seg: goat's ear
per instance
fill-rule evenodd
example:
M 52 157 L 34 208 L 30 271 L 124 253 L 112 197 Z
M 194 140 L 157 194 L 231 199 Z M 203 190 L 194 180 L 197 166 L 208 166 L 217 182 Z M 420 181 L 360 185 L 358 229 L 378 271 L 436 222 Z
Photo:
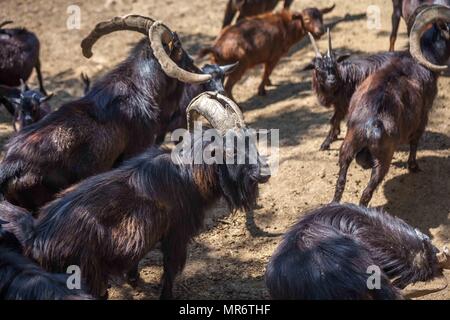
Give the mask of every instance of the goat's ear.
M 336 60 L 339 63 L 344 61 L 351 57 L 351 54 L 341 54 L 343 55 L 339 55 Z
M 320 10 L 323 15 L 327 14 L 334 10 L 336 5 L 334 3 L 331 7 L 325 8 L 324 8 Z
M 29 90 L 29 87 L 28 86 L 23 79 L 20 79 L 20 87 L 21 93 L 24 93 Z
M 183 56 L 183 50 L 181 42 L 177 33 L 174 33 L 174 37 L 172 41 L 168 44 L 169 54 L 170 57 L 176 62 L 180 62 Z
M 11 101 L 9 102 L 11 103 L 15 106 L 20 105 L 21 103 L 21 99 L 19 98 L 11 98 L 7 100 Z
M 307 71 L 314 70 L 315 68 L 315 66 L 314 61 L 312 61 L 301 70 L 303 73 L 303 71 Z

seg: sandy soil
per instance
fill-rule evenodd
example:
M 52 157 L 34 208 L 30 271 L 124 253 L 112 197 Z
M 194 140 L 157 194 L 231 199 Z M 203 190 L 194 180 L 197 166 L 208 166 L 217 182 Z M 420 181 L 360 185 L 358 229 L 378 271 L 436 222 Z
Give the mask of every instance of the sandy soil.
M 223 207 L 218 206 L 208 224 L 209 228 L 195 239 L 190 248 L 187 267 L 176 283 L 175 296 L 181 299 L 255 299 L 268 298 L 263 279 L 266 264 L 284 232 L 306 211 L 327 203 L 332 199 L 338 170 L 337 163 L 340 141 L 333 144 L 331 151 L 319 152 L 319 147 L 327 132 L 331 112 L 319 106 L 311 91 L 310 74 L 300 71 L 314 56 L 307 42 L 303 40 L 279 64 L 272 77 L 273 86 L 266 97 L 255 97 L 261 74 L 260 68 L 251 71 L 236 88 L 235 95 L 245 112 L 246 121 L 254 128 L 280 128 L 280 172 L 271 179 L 270 183 L 262 187 L 258 208 L 252 213 L 237 212 L 231 214 Z M 121 0 L 106 6 L 104 1 L 44 0 L 1 0 L 0 20 L 11 19 L 38 33 L 42 44 L 42 65 L 47 88 L 58 95 L 52 102 L 54 108 L 82 94 L 82 88 L 78 75 L 84 70 L 95 79 L 121 61 L 140 36 L 132 33 L 117 33 L 101 40 L 91 60 L 82 58 L 79 43 L 97 21 L 130 13 L 139 13 L 164 21 L 181 35 L 186 48 L 194 54 L 203 46 L 210 44 L 219 33 L 226 0 Z M 424 172 L 412 175 L 406 171 L 407 147 L 396 153 L 389 175 L 373 198 L 372 206 L 382 207 L 431 235 L 438 246 L 449 241 L 450 187 L 450 77 L 444 77 L 439 82 L 440 93 L 430 117 L 430 122 L 417 156 Z M 326 18 L 327 23 L 349 14 L 350 20 L 337 25 L 333 31 L 335 48 L 351 53 L 369 53 L 387 49 L 392 8 L 390 0 L 356 1 L 342 0 L 337 2 L 337 9 Z M 160 254 L 155 250 L 141 264 L 142 281 L 136 290 L 125 284 L 118 283 L 109 291 L 113 299 L 156 299 L 159 294 L 159 280 L 162 271 Z M 344 198 L 346 202 L 357 202 L 370 174 L 353 165 L 351 169 Z M 66 30 L 67 7 L 74 4 L 81 6 L 82 30 Z M 364 14 L 371 3 L 381 7 L 381 30 L 369 30 Z M 334 0 L 296 0 L 294 9 L 301 9 L 308 6 L 329 6 Z M 2 115 L 0 127 L 0 143 L 4 143 L 12 132 L 9 117 Z M 404 48 L 407 42 L 405 27 L 402 23 L 396 48 Z M 425 298 L 450 299 L 449 289 Z M 327 45 L 324 38 L 319 44 L 323 49 Z M 33 75 L 31 85 L 37 84 Z

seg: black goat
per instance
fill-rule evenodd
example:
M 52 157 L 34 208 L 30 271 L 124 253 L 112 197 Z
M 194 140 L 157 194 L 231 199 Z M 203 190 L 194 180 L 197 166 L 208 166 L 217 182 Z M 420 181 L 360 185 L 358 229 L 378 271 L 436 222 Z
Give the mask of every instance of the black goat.
M 39 121 L 51 112 L 51 106 L 47 103 L 53 96 L 53 94 L 45 96 L 41 93 L 31 89 L 22 81 L 20 89 L 7 87 L 0 85 L 0 103 L 3 103 L 8 111 L 13 115 L 13 127 L 16 132 L 21 131 L 23 128 Z
M 336 56 L 332 47 L 330 31 L 328 29 L 328 52 L 324 57 L 319 50 L 313 36 L 309 35 L 311 41 L 316 54 L 316 56 L 311 64 L 303 69 L 308 70 L 313 69 L 312 78 L 312 86 L 320 104 L 328 108 L 333 108 L 334 113 L 330 121 L 331 127 L 329 132 L 325 140 L 322 144 L 320 150 L 328 150 L 333 142 L 337 140 L 340 133 L 340 125 L 347 115 L 351 99 L 357 87 L 370 75 L 377 71 L 396 57 L 408 54 L 404 52 L 398 53 L 382 53 L 373 55 L 366 57 L 355 58 L 345 61 L 349 56 L 348 55 Z
M 1 202 L 0 208 L 0 299 L 5 300 L 70 300 L 91 299 L 91 297 L 85 294 L 80 290 L 70 290 L 67 285 L 68 275 L 60 274 L 51 274 L 45 271 L 28 258 L 24 257 L 22 251 L 27 244 L 34 236 L 34 231 L 33 220 L 30 214 L 26 211 L 5 202 Z
M 0 166 L 0 183 L 1 191 L 10 202 L 33 211 L 52 199 L 57 192 L 85 178 L 117 167 L 121 162 L 140 153 L 155 142 L 156 137 L 163 135 L 174 113 L 187 107 L 192 98 L 204 91 L 223 91 L 222 78 L 233 69 L 228 66 L 215 68 L 215 72 L 211 74 L 202 74 L 182 47 L 177 35 L 173 33 L 166 27 L 149 18 L 138 16 L 129 16 L 100 23 L 82 43 L 84 55 L 90 58 L 92 45 L 102 36 L 118 30 L 133 30 L 148 36 L 138 43 L 126 60 L 95 83 L 85 97 L 64 105 L 41 121 L 23 130 L 8 143 L 5 157 Z M 150 44 L 148 39 L 149 31 L 151 35 Z
M 325 300 L 403 299 L 400 290 L 411 284 L 428 281 L 442 276 L 442 268 L 449 268 L 450 257 L 446 252 L 440 253 L 432 244 L 428 237 L 399 219 L 393 217 L 382 211 L 370 210 L 352 205 L 343 205 L 333 204 L 313 211 L 299 221 L 285 236 L 271 259 L 266 271 L 266 284 L 273 299 Z M 376 280 L 372 284 L 369 278 L 373 275 L 372 267 L 378 267 L 381 272 L 378 288 L 370 289 L 368 284 L 376 286 Z
M 346 178 L 349 166 L 355 157 L 360 165 L 366 169 L 372 169 L 371 179 L 360 200 L 361 205 L 368 206 L 374 192 L 384 178 L 388 171 L 395 151 L 400 144 L 410 143 L 410 155 L 407 166 L 412 173 L 420 171 L 416 158 L 418 144 L 428 122 L 428 116 L 438 91 L 437 84 L 439 72 L 447 67 L 434 64 L 445 64 L 450 56 L 450 24 L 444 21 L 450 21 L 450 7 L 440 6 L 426 6 L 418 9 L 415 14 L 414 25 L 411 30 L 411 56 L 406 55 L 395 59 L 384 68 L 369 77 L 364 81 L 353 95 L 350 106 L 347 134 L 341 147 L 339 163 L 340 170 L 335 192 L 334 201 L 339 203 L 345 188 Z M 432 28 L 426 28 L 431 24 Z
M 192 136 L 194 142 L 186 151 L 193 150 L 188 162 L 175 160 L 169 151 L 153 147 L 141 155 L 124 163 L 121 167 L 110 172 L 89 178 L 60 194 L 58 198 L 41 209 L 36 224 L 36 235 L 29 249 L 31 255 L 47 270 L 59 272 L 71 265 L 79 265 L 88 284 L 87 291 L 96 296 L 104 296 L 109 276 L 120 276 L 132 269 L 160 240 L 164 259 L 164 274 L 162 280 L 162 298 L 171 298 L 173 283 L 176 275 L 183 270 L 186 261 L 188 241 L 198 233 L 203 223 L 205 211 L 223 197 L 232 209 L 253 207 L 257 197 L 258 184 L 266 182 L 271 177 L 264 172 L 265 167 L 259 156 L 252 162 L 250 152 L 234 149 L 234 156 L 238 156 L 239 152 L 245 152 L 245 164 L 225 162 L 225 152 L 212 164 L 198 163 L 193 159 L 211 146 L 211 141 L 203 141 L 203 135 L 196 131 Z M 241 137 L 247 133 L 242 115 L 233 101 L 222 96 L 215 97 L 208 95 L 194 101 L 188 109 L 189 124 L 196 113 L 203 115 L 222 135 L 224 142 L 229 132 Z M 226 156 L 230 156 L 229 149 Z
M 39 57 L 40 45 L 38 38 L 35 34 L 23 28 L 4 29 L 1 27 L 13 22 L 11 21 L 0 23 L 0 84 L 14 87 L 20 86 L 20 79 L 27 81 L 34 68 L 36 71 L 40 90 L 42 94 L 47 95 L 47 94 L 44 88 Z

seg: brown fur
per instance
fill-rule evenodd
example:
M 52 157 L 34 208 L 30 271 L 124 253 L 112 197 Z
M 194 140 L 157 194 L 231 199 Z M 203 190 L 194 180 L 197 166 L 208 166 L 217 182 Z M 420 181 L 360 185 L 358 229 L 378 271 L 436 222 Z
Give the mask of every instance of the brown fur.
M 283 0 L 229 0 L 227 5 L 223 24 L 223 28 L 231 24 L 236 14 L 239 13 L 237 21 L 239 21 L 245 18 L 262 14 L 274 10 L 278 3 Z M 294 0 L 284 0 L 284 8 L 289 9 Z
M 265 95 L 266 92 L 265 87 L 270 84 L 270 75 L 280 59 L 287 54 L 290 48 L 304 37 L 309 31 L 317 38 L 323 35 L 324 31 L 323 18 L 323 12 L 330 12 L 332 8 L 320 10 L 315 8 L 310 8 L 299 12 L 293 12 L 286 10 L 276 13 L 270 13 L 246 19 L 239 22 L 235 25 L 224 29 L 212 47 L 203 49 L 200 53 L 200 57 L 211 53 L 213 62 L 220 64 L 225 64 L 239 61 L 239 65 L 236 69 L 229 77 L 226 83 L 225 89 L 228 95 L 232 96 L 232 90 L 234 86 L 243 76 L 247 70 L 264 63 L 265 68 L 263 78 L 258 91 L 259 95 Z
M 417 145 L 424 131 L 428 121 L 428 115 L 437 93 L 436 75 L 412 61 L 402 61 L 396 58 L 392 63 L 366 79 L 356 91 L 352 98 L 350 105 L 348 125 L 348 131 L 341 148 L 339 164 L 341 168 L 334 201 L 339 202 L 343 193 L 347 171 L 352 160 L 357 157 L 358 162 L 366 168 L 372 168 L 372 174 L 371 179 L 361 198 L 361 205 L 368 206 L 374 192 L 387 173 L 394 154 L 399 145 L 408 143 L 411 147 L 411 153 L 408 163 L 410 171 L 417 172 L 419 168 L 416 162 Z

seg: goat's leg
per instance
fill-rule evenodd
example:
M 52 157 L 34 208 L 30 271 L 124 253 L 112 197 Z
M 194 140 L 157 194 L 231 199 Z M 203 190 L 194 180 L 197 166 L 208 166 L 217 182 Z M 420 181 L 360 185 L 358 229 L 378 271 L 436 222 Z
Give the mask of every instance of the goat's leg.
M 408 163 L 408 168 L 411 173 L 417 173 L 421 171 L 421 170 L 418 164 L 417 163 L 417 156 L 418 140 L 415 140 L 410 143 L 410 153 Z
M 344 119 L 345 115 L 341 112 L 335 109 L 333 116 L 330 121 L 331 127 L 329 132 L 325 140 L 322 144 L 320 150 L 322 151 L 329 150 L 332 143 L 338 139 L 340 132 L 340 124 L 343 119 Z
M 278 61 L 277 59 L 276 61 L 272 61 L 265 64 L 263 78 L 258 90 L 258 95 L 263 96 L 267 94 L 265 87 L 271 84 L 270 77 L 270 76 L 274 69 Z
M 226 27 L 232 23 L 233 19 L 237 12 L 237 8 L 235 6 L 233 2 L 235 2 L 232 0 L 228 0 L 228 2 L 225 13 L 222 29 Z
M 395 44 L 396 40 L 402 13 L 402 0 L 394 0 L 393 2 L 394 8 L 392 16 L 392 30 L 390 38 L 390 51 L 394 51 L 395 49 Z
M 346 139 L 341 147 L 339 163 L 340 169 L 338 178 L 336 186 L 335 193 L 333 201 L 338 203 L 341 201 L 343 193 L 345 189 L 347 175 L 349 167 L 355 156 L 355 152 L 351 141 L 349 141 Z
M 284 3 L 284 9 L 289 9 L 292 4 L 294 0 L 285 0 Z
M 8 112 L 14 117 L 15 117 L 15 110 L 14 106 L 8 99 L 1 96 L 0 97 L 0 105 L 3 105 Z
M 363 193 L 360 201 L 360 205 L 367 207 L 371 200 L 375 191 L 383 180 L 389 170 L 390 165 L 393 157 L 393 152 L 389 151 L 385 153 L 382 158 L 374 158 L 375 165 L 372 169 L 371 177 L 369 183 L 367 187 Z
M 139 265 L 138 263 L 135 265 L 127 272 L 126 277 L 127 283 L 131 285 L 132 287 L 136 287 L 138 283 L 140 278 L 139 269 Z
M 187 248 L 188 240 L 184 239 L 180 239 L 177 235 L 171 235 L 162 241 L 162 248 L 164 264 L 164 271 L 162 279 L 162 292 L 160 298 L 165 300 L 173 298 L 173 285 L 175 278 L 183 269 L 185 265 L 187 257 Z
M 232 93 L 233 88 L 236 83 L 239 82 L 245 73 L 246 69 L 246 67 L 242 66 L 238 66 L 238 68 L 233 72 L 229 75 L 225 85 L 225 90 L 227 94 L 231 99 L 235 101 L 235 100 Z
M 41 71 L 41 64 L 39 58 L 38 60 L 35 67 L 39 84 L 39 86 L 41 93 L 47 96 L 47 93 L 44 87 L 43 83 L 43 79 Z

